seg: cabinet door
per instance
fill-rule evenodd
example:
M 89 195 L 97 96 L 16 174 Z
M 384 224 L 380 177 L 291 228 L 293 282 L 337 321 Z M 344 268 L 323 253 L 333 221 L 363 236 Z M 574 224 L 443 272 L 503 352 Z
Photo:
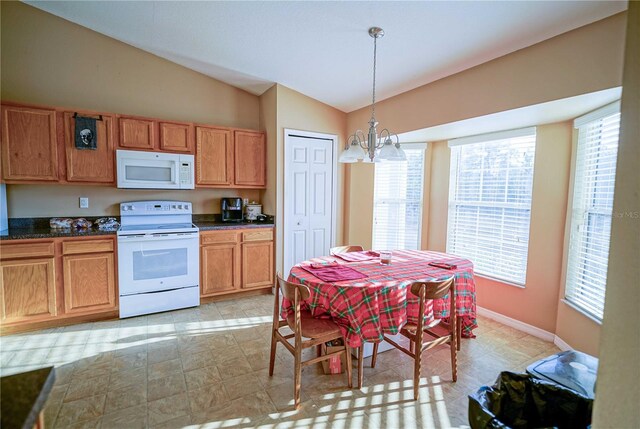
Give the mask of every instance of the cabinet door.
M 115 118 L 110 115 L 100 115 L 101 119 L 95 114 L 84 114 L 80 112 L 64 112 L 65 134 L 66 166 L 66 179 L 70 182 L 99 183 L 115 183 L 115 177 L 115 148 L 114 138 Z M 75 113 L 81 116 L 93 117 L 97 118 L 96 125 L 96 150 L 76 149 L 75 142 Z
M 55 285 L 55 268 L 54 257 L 49 258 L 6 261 L 0 261 L 0 297 L 1 301 L 0 312 L 3 323 L 40 321 L 50 319 L 56 316 Z
M 234 169 L 235 173 L 234 180 L 235 185 L 250 187 L 266 187 L 266 142 L 264 133 L 241 131 L 234 132 L 235 160 Z
M 160 149 L 165 151 L 176 152 L 194 153 L 194 128 L 192 124 L 171 122 L 162 122 L 159 124 L 160 140 Z
M 233 155 L 231 133 L 229 130 L 205 127 L 196 127 L 196 184 L 200 186 L 229 186 L 232 184 L 233 170 Z
M 94 254 L 83 254 L 63 256 L 65 308 L 65 313 L 90 313 L 98 311 L 116 309 L 114 253 L 96 253 Z
M 266 241 L 262 242 L 254 242 L 242 244 L 242 288 L 249 288 L 274 285 L 274 276 L 273 272 L 274 268 L 273 251 L 273 241 Z
M 3 105 L 1 109 L 2 119 L 2 140 L 1 144 L 2 162 L 2 172 L 4 180 L 29 181 L 58 181 L 58 158 L 56 134 L 56 122 L 55 111 L 25 107 L 18 107 Z
M 118 117 L 119 127 L 119 141 L 118 146 L 123 149 L 140 150 L 152 150 L 156 149 L 156 122 L 152 120 L 129 117 Z
M 217 245 L 201 246 L 201 297 L 212 296 L 218 293 L 232 291 L 239 288 L 240 264 L 239 245 L 235 244 L 221 244 Z

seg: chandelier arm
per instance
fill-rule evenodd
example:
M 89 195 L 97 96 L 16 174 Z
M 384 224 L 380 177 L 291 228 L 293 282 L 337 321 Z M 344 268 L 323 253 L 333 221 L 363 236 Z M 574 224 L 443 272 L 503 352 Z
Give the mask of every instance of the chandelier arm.
M 359 129 L 353 134 L 356 138 L 358 143 L 363 150 L 368 151 L 368 148 L 366 144 L 366 137 L 363 131 Z M 360 133 L 360 135 L 357 134 Z M 359 136 L 361 135 L 362 137 Z
M 391 134 L 389 130 L 386 128 L 382 130 L 381 130 L 378 141 L 376 147 L 378 149 L 383 147 L 385 143 L 386 139 L 383 138 L 385 131 L 388 139 L 390 139 L 391 138 Z

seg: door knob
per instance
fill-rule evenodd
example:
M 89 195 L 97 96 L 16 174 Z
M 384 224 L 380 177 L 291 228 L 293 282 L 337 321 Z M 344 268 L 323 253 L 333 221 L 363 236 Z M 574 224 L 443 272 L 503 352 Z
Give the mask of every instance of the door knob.
M 300 226 L 301 224 L 300 220 L 298 223 L 297 221 L 297 226 Z

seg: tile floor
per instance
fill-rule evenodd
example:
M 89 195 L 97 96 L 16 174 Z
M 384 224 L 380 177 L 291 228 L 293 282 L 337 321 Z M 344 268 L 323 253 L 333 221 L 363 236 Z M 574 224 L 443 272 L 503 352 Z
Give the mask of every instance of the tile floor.
M 323 375 L 319 365 L 304 368 L 302 384 L 302 408 L 296 412 L 292 410 L 293 362 L 290 354 L 279 345 L 274 378 L 267 373 L 273 297 L 268 295 L 203 305 L 197 308 L 121 320 L 90 323 L 0 338 L 1 373 L 5 375 L 55 364 L 57 379 L 45 410 L 47 428 L 54 428 L 268 428 L 360 428 L 463 427 L 467 425 L 467 396 L 482 385 L 492 384 L 501 370 L 523 371 L 528 364 L 558 351 L 554 345 L 488 319 L 480 317 L 476 340 L 463 340 L 459 360 L 459 379 L 452 384 L 448 348 L 426 351 L 420 398 L 416 403 L 412 396 L 412 361 L 396 350 L 380 353 L 376 369 L 365 367 L 364 389 L 347 389 L 345 375 Z

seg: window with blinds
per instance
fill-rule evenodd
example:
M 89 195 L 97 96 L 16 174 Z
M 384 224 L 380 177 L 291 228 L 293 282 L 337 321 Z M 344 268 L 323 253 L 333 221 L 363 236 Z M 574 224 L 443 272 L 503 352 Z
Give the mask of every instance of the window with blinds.
M 407 249 L 420 249 L 420 244 L 423 200 L 424 154 L 426 145 L 402 145 L 408 161 L 379 162 L 375 164 L 374 203 L 373 248 L 380 250 Z
M 574 124 L 578 131 L 578 139 L 575 169 L 570 238 L 565 293 L 566 300 L 597 319 L 602 320 L 607 274 L 618 143 L 620 120 L 619 103 L 615 103 L 577 119 Z
M 489 277 L 521 285 L 525 284 L 527 264 L 532 188 L 536 135 L 535 127 L 486 135 L 450 140 L 451 156 L 448 223 L 447 238 L 447 253 L 457 254 L 474 262 L 475 272 Z

